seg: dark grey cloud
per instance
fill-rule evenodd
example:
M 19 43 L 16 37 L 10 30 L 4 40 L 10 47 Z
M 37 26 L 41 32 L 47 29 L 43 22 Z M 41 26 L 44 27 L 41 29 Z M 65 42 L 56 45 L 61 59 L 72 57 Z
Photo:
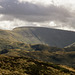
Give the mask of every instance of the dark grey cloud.
M 2 0 L 2 2 L 0 2 L 0 4 L 3 8 L 0 9 L 0 13 L 5 15 L 6 16 L 2 19 L 6 19 L 9 20 L 7 19 L 11 20 L 13 18 L 17 18 L 23 20 L 34 22 L 35 21 L 36 22 L 40 22 L 53 20 L 66 21 L 67 21 L 67 18 L 71 16 L 69 12 L 66 8 L 60 7 L 62 6 L 59 7 L 52 5 L 45 7 L 47 6 L 43 6 L 38 4 L 38 5 L 26 2 L 24 3 L 20 3 L 16 0 Z

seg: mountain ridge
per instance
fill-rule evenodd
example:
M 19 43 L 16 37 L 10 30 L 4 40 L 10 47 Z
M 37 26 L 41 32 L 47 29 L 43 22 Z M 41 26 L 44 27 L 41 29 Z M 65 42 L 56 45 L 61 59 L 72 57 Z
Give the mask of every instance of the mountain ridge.
M 18 28 L 43 28 L 56 30 L 64 31 L 71 32 L 75 32 L 75 31 L 66 30 L 53 28 L 48 27 L 44 27 L 32 26 L 20 26 L 22 27 L 17 27 L 11 30 L 7 30 L 10 31 L 12 31 Z
M 14 28 L 14 29 L 10 31 L 11 30 L 0 30 L 0 37 L 14 41 L 18 41 L 23 42 L 29 44 L 47 44 L 51 46 L 64 47 L 69 45 L 73 43 L 74 41 L 75 43 L 75 32 L 71 31 L 62 30 L 50 28 L 40 27 L 17 27 L 19 28 Z

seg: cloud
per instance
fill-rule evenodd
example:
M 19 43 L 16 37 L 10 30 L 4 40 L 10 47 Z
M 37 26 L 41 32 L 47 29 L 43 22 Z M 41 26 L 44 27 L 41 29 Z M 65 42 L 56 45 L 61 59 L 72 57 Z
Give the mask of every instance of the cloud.
M 0 6 L 0 9 L 4 7 Z
M 16 0 L 11 1 L 9 0 L 2 0 L 4 1 L 0 2 L 0 4 L 3 8 L 4 9 L 0 9 L 0 13 L 5 15 L 6 16 L 2 19 L 6 18 L 5 17 L 10 20 L 12 18 L 16 18 L 28 21 L 33 22 L 40 22 L 53 20 L 57 20 L 64 21 L 64 17 L 65 18 L 65 22 L 69 16 L 70 18 L 70 14 L 68 10 L 60 6 L 61 7 L 59 7 L 52 5 L 51 5 L 47 7 L 40 5 L 38 5 L 26 2 L 24 3 L 20 3 Z
M 35 4 L 39 4 L 47 6 L 53 3 L 53 0 L 17 0 L 21 3 L 25 2 L 29 2 Z
M 0 18 L 0 26 L 2 22 L 3 25 L 3 21 L 5 25 L 6 24 L 9 23 L 8 27 L 9 26 L 10 26 L 9 28 L 13 26 L 15 27 L 16 25 L 18 26 L 22 26 L 22 24 L 25 25 L 23 24 L 27 25 L 32 24 L 34 27 L 34 25 L 39 26 L 46 26 L 48 27 L 50 23 L 51 22 L 53 21 L 57 27 L 65 27 L 63 26 L 70 27 L 68 26 L 75 28 L 74 21 L 75 17 L 73 12 L 67 8 L 66 8 L 63 6 L 62 5 L 58 6 L 54 4 L 49 3 L 51 4 L 50 5 L 48 4 L 47 6 L 42 4 L 42 6 L 39 2 L 37 3 L 30 2 L 34 0 L 29 0 L 29 2 L 27 1 L 23 2 L 19 2 L 19 0 L 0 0 L 0 15 L 1 13 Z M 20 24 L 17 24 L 16 21 L 18 20 Z M 6 22 L 7 20 L 7 23 L 5 23 Z M 15 22 L 14 20 L 15 18 Z M 2 15 L 4 16 L 1 16 Z M 11 25 L 12 24 L 14 25 Z
M 1 21 L 0 24 L 0 29 L 11 30 L 16 27 L 24 26 L 27 25 L 27 22 L 17 19 L 15 19 L 11 21 Z

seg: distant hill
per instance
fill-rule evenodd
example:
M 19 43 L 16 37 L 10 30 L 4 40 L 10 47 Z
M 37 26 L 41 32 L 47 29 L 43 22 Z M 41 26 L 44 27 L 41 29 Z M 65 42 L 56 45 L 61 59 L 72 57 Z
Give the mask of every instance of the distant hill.
M 19 41 L 29 44 L 47 44 L 51 46 L 64 47 L 69 45 L 73 43 L 74 41 L 75 43 L 75 32 L 62 30 L 54 29 L 50 28 L 38 27 L 18 27 L 20 28 L 16 28 L 11 31 L 7 30 L 0 30 L 0 38 L 3 38 L 8 39 L 14 41 Z

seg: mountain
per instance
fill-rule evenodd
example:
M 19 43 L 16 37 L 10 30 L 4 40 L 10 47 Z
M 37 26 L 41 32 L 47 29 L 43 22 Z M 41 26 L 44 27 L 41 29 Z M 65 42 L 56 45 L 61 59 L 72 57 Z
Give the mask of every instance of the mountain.
M 71 31 L 67 31 L 55 29 L 50 28 L 38 27 L 18 27 L 20 28 L 16 28 L 11 31 L 9 30 L 0 30 L 0 38 L 8 39 L 12 41 L 18 41 L 23 42 L 29 44 L 47 44 L 51 46 L 64 47 L 69 45 L 73 43 L 74 41 L 75 43 L 75 32 Z
M 20 28 L 16 28 L 11 31 L 9 30 L 0 30 L 0 74 L 3 75 L 36 75 L 34 74 L 39 75 L 75 75 L 75 43 L 74 43 L 75 41 L 75 32 L 69 31 L 58 30 L 56 29 L 37 27 L 18 27 Z M 54 47 L 57 46 L 59 47 Z M 71 44 L 72 42 L 73 44 Z M 70 44 L 72 45 L 69 45 Z M 66 46 L 67 45 L 69 46 Z

